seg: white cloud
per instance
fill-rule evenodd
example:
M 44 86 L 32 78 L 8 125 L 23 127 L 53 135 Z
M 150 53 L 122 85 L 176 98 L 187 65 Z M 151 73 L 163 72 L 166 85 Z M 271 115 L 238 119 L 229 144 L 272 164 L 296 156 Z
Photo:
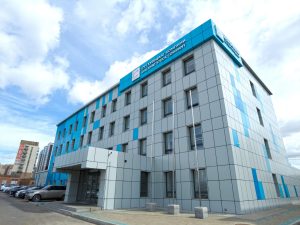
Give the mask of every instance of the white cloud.
M 158 15 L 159 10 L 158 9 L 158 2 L 154 1 L 150 1 L 142 0 L 140 1 L 130 1 L 127 9 L 121 13 L 121 18 L 118 23 L 116 29 L 121 35 L 128 33 L 126 32 L 135 31 L 144 31 L 154 27 L 153 26 L 155 22 Z
M 60 34 L 60 25 L 63 19 L 63 14 L 61 9 L 50 5 L 47 1 L 20 1 L 9 0 L 1 2 L 0 15 L 0 71 L 1 75 L 0 80 L 0 88 L 4 89 L 10 86 L 16 86 L 29 98 L 33 100 L 38 104 L 43 104 L 48 101 L 49 96 L 54 90 L 68 87 L 68 77 L 66 70 L 68 65 L 66 59 L 54 57 L 54 60 L 49 60 L 48 56 L 49 52 L 58 46 Z
M 133 70 L 141 64 L 149 59 L 156 54 L 162 50 L 153 50 L 141 55 L 135 54 L 129 59 L 122 61 L 116 61 L 110 65 L 108 70 L 102 80 L 91 81 L 81 78 L 77 78 L 73 85 L 70 89 L 69 94 L 69 98 L 68 98 L 71 103 L 86 103 L 91 100 L 105 91 L 113 85 L 119 82 L 120 78 L 121 78 Z
M 49 118 L 38 115 L 35 113 L 34 109 L 26 115 L 20 108 L 14 109 L 1 105 L 0 108 L 0 118 L 6 118 L 6 120 L 0 120 L 0 158 L 2 163 L 13 163 L 18 149 L 19 144 L 22 139 L 31 141 L 35 141 L 39 142 L 40 149 L 50 142 L 54 141 L 55 128 L 55 124 Z M 26 101 L 20 100 L 15 104 L 19 104 L 21 108 L 25 108 L 31 105 Z M 8 100 L 11 100 L 11 96 L 7 96 Z

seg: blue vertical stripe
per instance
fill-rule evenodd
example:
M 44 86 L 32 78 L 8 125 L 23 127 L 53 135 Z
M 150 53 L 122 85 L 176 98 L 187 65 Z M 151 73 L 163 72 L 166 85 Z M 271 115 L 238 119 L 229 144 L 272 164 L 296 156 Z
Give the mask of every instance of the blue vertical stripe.
M 121 152 L 122 150 L 122 145 L 120 144 L 118 144 L 116 149 L 117 149 L 118 152 Z
M 241 94 L 239 90 L 237 89 L 234 77 L 231 73 L 230 75 L 230 79 L 234 96 L 235 105 L 239 110 L 241 115 L 243 127 L 244 133 L 245 136 L 248 137 L 250 136 L 249 133 L 250 124 L 248 115 L 246 105 L 243 101 L 241 97 Z
M 234 146 L 239 147 L 240 147 L 238 136 L 238 134 L 236 130 L 234 129 L 232 129 L 232 133 Z
M 99 109 L 100 103 L 100 99 L 99 97 L 96 101 L 96 109 Z
M 133 131 L 133 140 L 138 140 L 138 135 L 139 131 L 138 128 L 134 128 Z
M 106 102 L 106 98 L 105 100 L 106 96 L 107 95 L 103 95 L 102 98 L 102 106 L 104 106 Z
M 288 187 L 285 183 L 284 176 L 281 176 L 282 183 L 286 198 L 290 198 L 290 194 L 288 188 Z
M 257 174 L 257 170 L 254 168 L 251 169 L 253 178 L 254 186 L 256 191 L 257 199 L 259 200 L 263 200 L 265 199 L 265 195 L 263 186 L 262 182 L 258 180 Z
M 112 89 L 109 93 L 109 102 L 111 102 L 113 98 L 113 91 Z

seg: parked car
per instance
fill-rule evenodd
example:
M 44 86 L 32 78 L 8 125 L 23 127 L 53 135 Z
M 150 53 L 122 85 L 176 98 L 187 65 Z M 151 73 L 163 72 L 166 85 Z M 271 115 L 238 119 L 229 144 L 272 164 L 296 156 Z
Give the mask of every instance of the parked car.
M 46 199 L 56 199 L 63 200 L 65 195 L 66 186 L 47 185 L 43 188 L 39 190 L 33 190 L 28 192 L 25 197 L 26 199 L 31 200 L 35 202 Z
M 31 191 L 39 190 L 43 188 L 45 186 L 36 186 L 32 187 L 28 187 L 28 188 L 23 190 L 19 190 L 16 194 L 15 197 L 24 199 L 26 194 L 30 192 Z
M 11 189 L 17 186 L 13 184 L 11 185 L 6 186 L 3 190 L 3 192 L 8 193 L 10 190 Z
M 20 190 L 23 190 L 27 188 L 26 186 L 19 186 L 15 187 L 9 190 L 9 195 L 15 197 L 16 192 Z
M 0 191 L 3 191 L 3 188 L 7 187 L 6 186 L 6 184 L 1 184 Z

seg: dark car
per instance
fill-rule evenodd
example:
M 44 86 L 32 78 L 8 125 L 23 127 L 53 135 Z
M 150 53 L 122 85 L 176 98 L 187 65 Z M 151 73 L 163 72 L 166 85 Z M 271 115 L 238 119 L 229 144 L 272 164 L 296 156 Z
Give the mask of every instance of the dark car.
M 10 196 L 15 196 L 16 192 L 25 188 L 25 186 L 17 186 L 9 190 L 9 192 L 8 192 Z
M 31 191 L 39 190 L 43 188 L 45 186 L 36 186 L 32 187 L 28 187 L 28 188 L 24 190 L 20 190 L 17 192 L 15 197 L 24 199 L 27 193 L 29 193 Z

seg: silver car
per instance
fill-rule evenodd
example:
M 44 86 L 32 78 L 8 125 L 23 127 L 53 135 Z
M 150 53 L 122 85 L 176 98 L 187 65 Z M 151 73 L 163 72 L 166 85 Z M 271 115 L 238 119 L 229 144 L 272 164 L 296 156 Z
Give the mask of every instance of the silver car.
M 41 200 L 50 199 L 56 199 L 63 200 L 65 196 L 65 194 L 66 186 L 59 186 L 53 185 L 49 185 L 39 190 L 32 190 L 27 193 L 25 197 L 26 199 L 31 200 L 35 202 L 37 202 Z

